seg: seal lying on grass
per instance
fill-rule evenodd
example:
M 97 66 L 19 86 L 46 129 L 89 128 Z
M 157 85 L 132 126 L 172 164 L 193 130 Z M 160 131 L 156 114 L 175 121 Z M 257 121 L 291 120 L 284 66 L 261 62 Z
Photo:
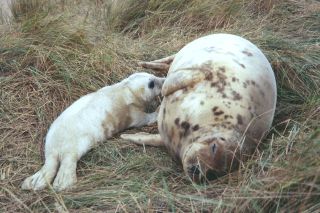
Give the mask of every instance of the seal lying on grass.
M 262 52 L 252 43 L 238 36 L 227 34 L 215 34 L 200 38 L 188 44 L 174 56 L 152 62 L 141 63 L 144 67 L 155 68 L 167 67 L 173 59 L 166 79 L 162 89 L 163 100 L 161 104 L 158 120 L 158 127 L 160 135 L 154 135 L 143 133 L 139 133 L 131 135 L 123 134 L 122 138 L 140 144 L 153 145 L 157 146 L 164 145 L 175 159 L 181 163 L 186 174 L 194 181 L 212 180 L 217 177 L 224 175 L 238 167 L 240 161 L 251 156 L 261 140 L 270 127 L 273 120 L 276 103 L 276 84 L 274 74 L 268 61 Z
M 46 136 L 45 151 L 45 164 L 39 171 L 32 176 L 25 179 L 22 185 L 22 189 L 28 189 L 39 190 L 43 188 L 54 179 L 53 188 L 58 191 L 65 189 L 73 185 L 76 181 L 76 171 L 77 161 L 95 145 L 99 142 L 111 137 L 114 134 L 130 127 L 138 127 L 155 122 L 157 118 L 157 112 L 147 114 L 143 111 L 148 103 L 160 94 L 164 78 L 160 78 L 150 74 L 144 73 L 135 73 L 122 81 L 114 85 L 105 87 L 93 93 L 83 96 L 64 111 L 52 124 Z

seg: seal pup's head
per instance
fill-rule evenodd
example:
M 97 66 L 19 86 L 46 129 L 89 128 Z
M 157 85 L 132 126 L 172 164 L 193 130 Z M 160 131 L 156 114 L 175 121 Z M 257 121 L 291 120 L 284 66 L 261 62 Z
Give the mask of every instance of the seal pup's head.
M 213 180 L 226 174 L 234 170 L 239 166 L 240 158 L 240 148 L 238 143 L 234 142 L 232 138 L 228 138 L 221 135 L 217 135 L 215 136 L 208 136 L 200 137 L 191 143 L 186 146 L 182 151 L 181 159 L 185 173 L 194 181 L 198 183 Z
M 158 77 L 154 75 L 147 73 L 143 72 L 139 72 L 131 75 L 126 79 L 126 82 L 128 86 L 131 91 L 137 98 L 141 98 L 144 102 L 149 102 L 161 94 L 161 92 L 162 86 L 165 80 L 165 78 Z

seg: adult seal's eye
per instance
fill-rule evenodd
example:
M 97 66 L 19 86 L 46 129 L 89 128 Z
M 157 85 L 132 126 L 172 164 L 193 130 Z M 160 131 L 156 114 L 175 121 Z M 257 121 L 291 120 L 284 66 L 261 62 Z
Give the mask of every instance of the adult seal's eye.
M 152 89 L 154 88 L 155 84 L 155 82 L 154 81 L 150 81 L 148 85 L 149 88 Z

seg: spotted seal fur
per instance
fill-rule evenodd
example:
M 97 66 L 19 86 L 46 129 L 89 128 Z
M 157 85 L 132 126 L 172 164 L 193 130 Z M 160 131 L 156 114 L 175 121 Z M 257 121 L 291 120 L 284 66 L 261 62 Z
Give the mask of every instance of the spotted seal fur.
M 243 38 L 235 35 L 225 34 L 213 34 L 195 40 L 185 46 L 175 55 L 162 89 L 163 98 L 158 118 L 159 135 L 155 135 L 138 133 L 133 135 L 123 134 L 122 138 L 141 144 L 154 145 L 164 145 L 175 159 L 181 163 L 186 174 L 194 181 L 211 180 L 228 173 L 237 168 L 240 162 L 251 156 L 271 126 L 275 111 L 277 91 L 275 77 L 269 62 L 262 52 L 254 44 Z

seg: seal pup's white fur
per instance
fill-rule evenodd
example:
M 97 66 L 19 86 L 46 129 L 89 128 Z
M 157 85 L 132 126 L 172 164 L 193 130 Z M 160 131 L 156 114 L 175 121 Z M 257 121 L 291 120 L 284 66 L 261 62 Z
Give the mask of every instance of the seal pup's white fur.
M 45 163 L 39 171 L 24 181 L 22 185 L 22 189 L 26 189 L 41 190 L 54 180 L 53 184 L 53 188 L 58 191 L 66 189 L 73 185 L 77 181 L 76 172 L 77 161 L 96 144 L 127 128 L 134 127 L 138 127 L 156 122 L 157 116 L 157 112 L 149 113 L 145 113 L 144 110 L 147 104 L 160 94 L 164 78 L 160 78 L 150 74 L 144 73 L 135 73 L 118 83 L 113 85 L 104 87 L 93 93 L 83 96 L 66 109 L 52 124 L 46 136 L 45 149 Z

